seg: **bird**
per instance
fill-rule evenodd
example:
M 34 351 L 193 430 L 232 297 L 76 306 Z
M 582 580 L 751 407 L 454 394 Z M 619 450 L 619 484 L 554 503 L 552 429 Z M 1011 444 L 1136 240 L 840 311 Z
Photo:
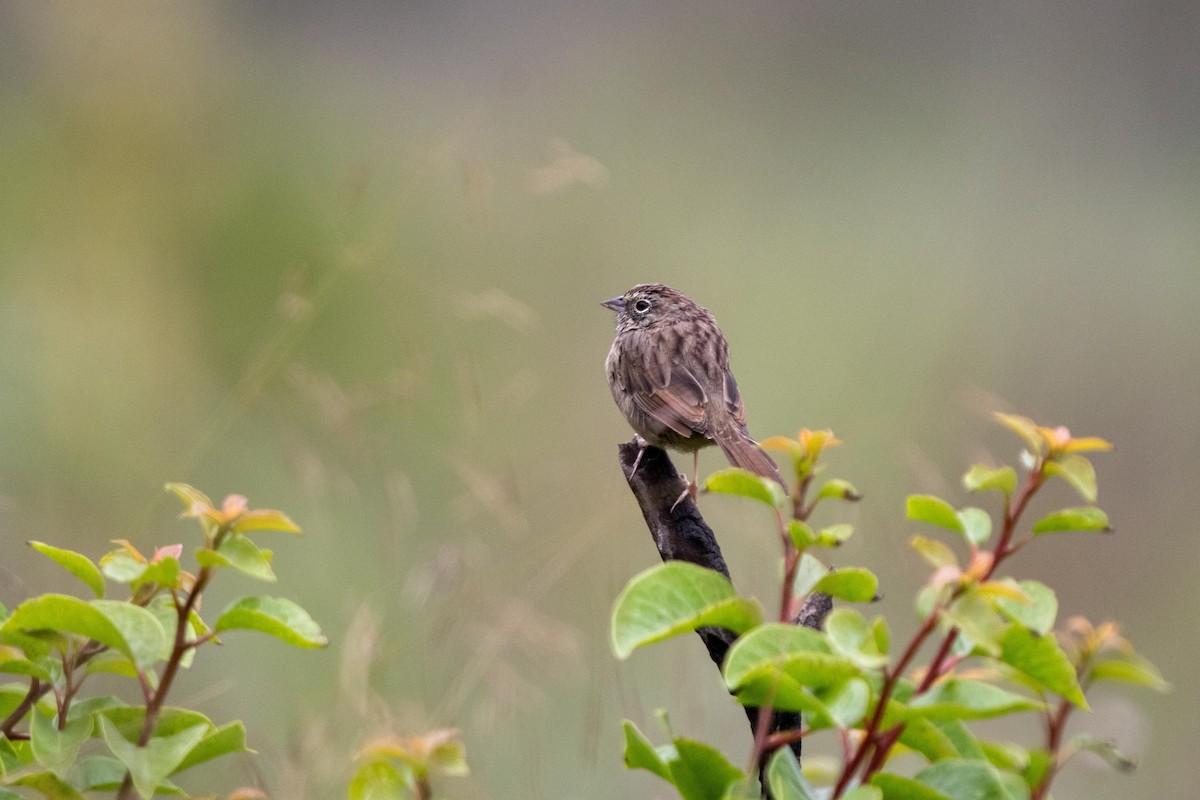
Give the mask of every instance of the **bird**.
M 729 365 L 729 346 L 713 315 L 684 294 L 660 283 L 645 283 L 600 304 L 616 313 L 616 334 L 605 364 L 609 385 L 614 400 L 637 435 L 643 452 L 647 444 L 694 454 L 693 474 L 698 477 L 698 450 L 716 443 L 731 464 L 786 486 L 774 462 L 750 436 L 746 427 L 744 403 Z M 688 494 L 695 498 L 697 480 L 684 478 L 689 484 L 676 503 Z M 634 464 L 633 473 L 641 460 L 641 450 Z

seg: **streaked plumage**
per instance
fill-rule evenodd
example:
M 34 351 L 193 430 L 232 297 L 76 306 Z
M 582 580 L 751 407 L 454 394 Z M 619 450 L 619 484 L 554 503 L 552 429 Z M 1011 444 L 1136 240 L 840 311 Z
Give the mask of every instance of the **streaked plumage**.
M 776 466 L 747 433 L 743 402 L 729 366 L 728 345 L 712 314 L 681 293 L 661 284 L 642 284 L 602 304 L 616 312 L 616 336 L 605 363 L 613 398 L 635 431 L 652 445 L 693 453 L 715 442 L 732 464 L 783 483 Z

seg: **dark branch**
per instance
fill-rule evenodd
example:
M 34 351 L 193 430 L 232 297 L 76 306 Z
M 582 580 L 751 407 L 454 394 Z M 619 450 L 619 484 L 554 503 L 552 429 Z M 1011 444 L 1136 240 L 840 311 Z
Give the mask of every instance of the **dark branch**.
M 793 624 L 804 626 L 817 630 L 823 630 L 823 624 L 825 619 L 832 610 L 833 601 L 830 595 L 822 593 L 810 593 L 792 621 Z
M 704 520 L 693 500 L 687 496 L 675 504 L 686 485 L 686 479 L 679 474 L 665 452 L 653 446 L 645 447 L 635 473 L 633 469 L 640 449 L 636 441 L 619 445 L 619 459 L 623 472 L 638 503 L 662 559 L 687 561 L 716 571 L 729 578 L 729 571 L 714 533 Z M 720 667 L 727 652 L 737 638 L 736 634 L 722 628 L 702 628 L 697 630 L 713 661 Z M 797 616 L 796 622 L 819 630 L 833 603 L 827 595 L 809 595 Z M 778 711 L 772 715 L 769 733 L 800 729 L 801 721 L 799 713 Z M 758 708 L 745 707 L 754 734 L 759 719 Z M 801 742 L 797 740 L 789 745 L 798 758 L 801 751 Z

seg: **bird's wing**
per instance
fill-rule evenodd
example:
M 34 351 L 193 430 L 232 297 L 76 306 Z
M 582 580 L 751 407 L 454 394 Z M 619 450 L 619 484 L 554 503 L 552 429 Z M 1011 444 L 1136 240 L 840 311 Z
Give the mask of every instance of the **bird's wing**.
M 723 369 L 724 376 L 723 385 L 725 407 L 740 428 L 745 429 L 745 410 L 736 381 L 730 369 Z
M 664 358 L 661 353 L 646 349 L 640 363 L 628 358 L 622 360 L 619 378 L 631 396 L 637 409 L 681 436 L 706 435 L 708 431 L 706 405 L 708 397 L 696 376 L 677 360 Z

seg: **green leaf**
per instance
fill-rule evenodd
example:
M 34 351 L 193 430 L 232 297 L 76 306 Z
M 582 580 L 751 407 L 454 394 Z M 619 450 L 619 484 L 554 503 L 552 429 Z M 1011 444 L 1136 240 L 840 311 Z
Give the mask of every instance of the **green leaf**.
M 915 717 L 908 720 L 903 729 L 899 740 L 901 744 L 921 754 L 931 762 L 961 756 L 951 739 L 938 725 L 927 719 Z M 889 705 L 889 724 L 893 724 L 906 715 L 907 709 L 901 704 Z M 885 790 L 885 796 L 889 796 Z
M 290 533 L 301 533 L 301 528 L 283 512 L 275 510 L 258 509 L 246 511 L 237 518 L 230 527 L 234 533 L 242 534 L 253 531 L 276 531 Z
M 730 783 L 726 788 L 722 800 L 756 800 L 761 797 L 762 791 L 757 775 L 745 776 L 741 779 Z
M 802 774 L 798 760 L 789 747 L 780 747 L 769 761 L 766 777 L 767 783 L 775 800 L 814 800 L 815 795 L 812 788 Z
M 985 599 L 993 602 L 998 599 L 1003 598 L 1015 601 L 1019 603 L 1030 603 L 1031 599 L 1022 592 L 1016 581 L 1010 578 L 1003 578 L 999 579 L 991 579 L 971 586 L 970 590 L 978 594 Z
M 83 796 L 71 786 L 51 772 L 47 771 L 26 775 L 11 781 L 10 785 L 14 785 L 31 788 L 44 796 L 49 800 L 84 800 Z
M 803 553 L 797 566 L 794 590 L 794 595 L 800 597 L 807 595 L 812 592 L 813 588 L 824 576 L 830 573 L 830 569 L 818 559 L 809 553 Z
M 79 579 L 92 590 L 96 597 L 103 597 L 105 593 L 105 584 L 103 576 L 99 569 L 92 561 L 82 554 L 69 550 L 63 549 L 38 541 L 30 541 L 29 545 L 39 552 L 47 556 Z
M 180 567 L 177 557 L 161 552 L 157 553 L 152 561 L 148 561 L 127 542 L 123 540 L 115 540 L 123 547 L 105 554 L 99 561 L 100 569 L 105 576 L 117 582 L 131 584 L 135 589 L 144 584 L 157 584 L 170 588 L 176 588 L 179 584 Z
M 1104 511 L 1096 507 L 1079 507 L 1065 509 L 1051 513 L 1037 522 L 1033 528 L 1034 535 L 1039 535 L 1056 532 L 1077 531 L 1096 531 L 1107 532 L 1111 530 L 1107 515 Z
M 864 718 L 869 707 L 871 696 L 870 688 L 866 681 L 860 678 L 851 678 L 839 686 L 824 693 L 822 700 L 825 706 L 829 720 L 835 726 L 842 729 L 851 728 Z
M 912 495 L 907 498 L 906 514 L 908 518 L 914 520 L 936 525 L 960 533 L 964 533 L 963 523 L 954 508 L 947 502 L 934 496 L 926 495 Z
M 30 743 L 25 741 L 0 738 L 0 779 L 3 779 L 5 775 L 21 771 L 35 761 Z M 6 717 L 24 697 L 26 692 L 22 690 L 19 694 L 12 688 L 17 684 L 9 684 L 4 687 L 0 687 L 0 699 L 3 703 L 0 708 Z M 16 696 L 11 698 L 7 696 L 10 691 Z
M 1068 749 L 1090 752 L 1098 756 L 1119 772 L 1129 773 L 1135 770 L 1137 766 L 1137 760 L 1120 752 L 1113 742 L 1100 740 L 1085 734 L 1073 738 L 1068 745 Z
M 882 790 L 884 800 L 953 800 L 952 798 L 911 778 L 889 773 L 880 772 L 872 776 L 870 784 Z
M 847 481 L 840 479 L 832 479 L 823 484 L 818 493 L 818 498 L 836 498 L 851 501 L 858 501 L 862 496 L 852 484 Z
M 961 633 L 972 643 L 988 654 L 999 653 L 999 637 L 1004 633 L 1005 623 L 996 611 L 993 603 L 975 592 L 969 591 L 959 597 L 947 608 L 941 612 L 943 620 L 959 628 Z
M 121 651 L 129 656 L 136 666 L 144 668 L 152 666 L 168 648 L 166 633 L 158 619 L 144 608 L 125 602 L 98 599 L 91 601 L 92 607 L 99 611 L 120 631 L 125 644 Z
M 205 494 L 185 483 L 166 483 L 164 488 L 173 493 L 179 498 L 183 505 L 185 510 L 185 514 L 191 511 L 194 505 L 198 504 L 209 507 L 215 507 L 211 499 Z
M 979 743 L 986 759 L 1003 772 L 1011 772 L 1019 775 L 1028 766 L 1030 758 L 1028 749 L 1011 742 L 997 742 L 981 741 Z
M 954 587 L 947 583 L 939 585 L 925 585 L 917 593 L 914 604 L 919 619 L 924 620 L 938 607 L 948 599 Z
M 1034 748 L 1029 751 L 1029 762 L 1027 766 L 1021 773 L 1028 787 L 1035 787 L 1041 784 L 1057 760 L 1047 750 L 1040 748 Z
M 719 626 L 740 634 L 762 621 L 762 610 L 757 601 L 740 598 L 729 581 L 719 573 L 687 562 L 669 561 L 644 571 L 632 579 L 618 597 L 613 611 L 611 632 L 613 648 L 618 658 L 625 659 L 636 648 L 706 626 Z
M 709 475 L 704 486 L 705 491 L 739 496 L 756 500 L 776 509 L 783 509 L 789 499 L 783 487 L 774 480 L 760 476 L 740 468 L 728 468 Z
M 729 650 L 722 668 L 727 685 L 732 691 L 749 675 L 768 667 L 783 667 L 791 661 L 812 655 L 828 657 L 828 662 L 820 665 L 832 668 L 824 674 L 815 662 L 811 682 L 804 680 L 805 685 L 820 686 L 831 686 L 839 684 L 847 678 L 857 676 L 860 670 L 851 662 L 835 655 L 828 638 L 824 633 L 805 627 L 779 623 L 768 623 L 757 627 L 739 638 Z
M 955 800 L 1013 800 L 1002 783 L 998 771 L 985 761 L 951 759 L 938 762 L 922 770 L 915 776 L 917 781 Z
M 416 737 L 403 740 L 393 738 L 372 741 L 359 755 L 360 759 L 389 759 L 392 763 L 405 765 L 415 780 L 422 781 L 433 775 L 464 775 L 468 773 L 464 746 L 456 729 L 436 729 Z
M 992 520 L 990 515 L 982 509 L 974 507 L 965 507 L 958 512 L 958 516 L 962 525 L 963 534 L 967 541 L 977 547 L 982 547 L 990 537 L 992 530 Z
M 209 633 L 211 630 L 207 624 L 200 618 L 199 614 L 193 610 L 189 615 L 188 622 L 192 634 L 196 636 L 201 636 Z
M 794 545 L 798 550 L 802 551 L 815 544 L 817 540 L 817 534 L 803 521 L 793 519 L 788 522 L 790 537 Z
M 1031 602 L 1026 603 L 1010 598 L 1000 597 L 995 600 L 995 607 L 1005 616 L 1044 636 L 1053 629 L 1057 614 L 1058 605 L 1056 596 L 1052 589 L 1040 582 L 1032 580 L 1023 580 L 1016 584 Z
M 218 728 L 208 730 L 198 744 L 193 747 L 170 774 L 174 774 L 226 754 L 242 752 L 255 752 L 246 746 L 244 724 L 240 721 L 234 721 Z
M 1037 710 L 1043 708 L 1042 704 L 983 681 L 963 678 L 951 678 L 936 683 L 925 692 L 913 698 L 908 705 L 908 713 L 932 720 L 965 719 L 985 719 L 1022 711 Z
M 886 651 L 881 652 L 873 629 L 859 612 L 850 608 L 839 608 L 832 611 L 825 620 L 825 631 L 834 651 L 867 669 L 879 667 L 887 663 Z
M 138 678 L 138 668 L 129 657 L 115 650 L 106 650 L 89 659 L 85 667 L 85 674 L 89 675 L 98 674 L 111 674 L 134 679 Z
M 71 704 L 69 712 L 68 719 L 72 721 L 76 719 L 91 715 L 97 712 L 112 708 L 122 707 L 126 705 L 123 701 L 113 695 L 101 695 L 76 701 Z M 99 735 L 95 731 L 93 735 Z
M 162 707 L 153 731 L 154 737 L 170 736 L 196 726 L 203 726 L 206 732 L 214 731 L 217 727 L 202 713 L 189 709 L 178 707 Z M 135 741 L 140 735 L 144 722 L 146 708 L 139 706 L 119 705 L 102 709 L 102 716 L 129 742 Z
M 968 491 L 975 492 L 991 490 L 1001 491 L 1006 494 L 1010 494 L 1015 490 L 1017 482 L 1017 476 L 1015 471 L 1012 467 L 1006 466 L 995 468 L 988 467 L 982 464 L 975 464 L 963 477 L 963 485 Z
M 291 600 L 264 596 L 242 598 L 230 605 L 214 624 L 213 629 L 218 633 L 229 630 L 255 630 L 266 633 L 294 646 L 308 648 L 325 647 L 328 642 L 317 624 L 305 610 Z
M 120 651 L 133 658 L 133 654 L 122 633 L 106 615 L 87 602 L 71 596 L 58 594 L 45 594 L 26 601 L 16 607 L 0 628 L 0 637 L 23 631 L 52 631 L 62 634 L 75 634 L 89 638 Z
M 351 779 L 348 789 L 348 800 L 405 800 L 413 796 L 409 788 L 408 769 L 401 770 L 385 759 L 374 759 L 361 764 Z
M 853 526 L 849 524 L 834 524 L 815 533 L 805 522 L 793 519 L 789 521 L 789 533 L 792 540 L 798 550 L 803 550 L 811 546 L 832 547 L 837 547 L 844 543 L 853 533 Z
M 809 719 L 810 727 L 816 729 L 833 726 L 834 722 L 824 702 L 818 695 L 818 691 L 807 687 L 784 671 L 764 671 L 748 674 L 735 695 L 736 700 L 744 706 L 768 706 L 781 711 L 803 712 Z M 813 657 L 797 661 L 806 663 L 818 660 Z
M 671 780 L 685 800 L 723 800 L 728 785 L 745 777 L 741 770 L 731 764 L 719 750 L 701 742 L 677 737 L 674 741 L 677 758 L 669 762 Z
M 979 742 L 962 721 L 957 719 L 941 720 L 933 723 L 951 742 L 958 756 L 965 759 L 977 759 L 981 760 L 985 758 L 984 752 Z
M 859 675 L 860 669 L 852 660 L 834 654 L 826 635 L 808 628 L 778 623 L 772 623 L 757 627 L 737 640 L 726 656 L 723 671 L 727 687 L 738 696 L 739 702 L 749 705 L 769 704 L 781 710 L 828 712 L 824 705 L 810 690 L 830 689 L 839 686 L 846 680 Z
M 154 735 L 144 747 L 139 747 L 126 739 L 106 716 L 100 715 L 103 737 L 110 750 L 128 769 L 138 794 L 147 800 L 153 796 L 156 787 L 176 770 L 185 757 L 204 737 L 207 732 L 207 725 L 198 724 L 170 735 Z
M 61 731 L 49 717 L 37 711 L 33 711 L 30 716 L 30 741 L 35 758 L 60 778 L 65 778 L 67 770 L 75 763 L 81 744 L 91 736 L 93 728 L 93 717 L 87 716 L 69 720 Z
M 273 582 L 277 579 L 271 568 L 272 551 L 261 549 L 245 536 L 234 534 L 225 537 L 217 549 L 201 548 L 196 551 L 196 560 L 201 566 L 216 567 L 230 567 L 259 580 Z
M 1093 504 L 1097 498 L 1097 486 L 1095 470 L 1092 464 L 1086 457 L 1076 454 L 1068 454 L 1057 460 L 1048 461 L 1044 466 L 1044 472 L 1048 475 L 1060 477 L 1072 485 L 1084 500 Z
M 180 569 L 179 561 L 171 556 L 163 556 L 156 561 L 146 564 L 142 573 L 131 582 L 136 586 L 145 583 L 153 583 L 173 588 L 178 586 Z
M 914 535 L 910 541 L 910 546 L 927 562 L 935 568 L 952 567 L 958 564 L 957 558 L 949 546 L 941 542 L 918 535 Z
M 432 747 L 429 753 L 428 760 L 431 773 L 451 776 L 464 776 L 469 774 L 465 746 L 458 736 L 458 731 L 454 730 L 451 737 L 439 742 Z
M 1025 782 L 1021 774 L 1007 771 L 997 770 L 997 775 L 1007 794 L 1007 797 L 1011 800 L 1030 800 L 1031 796 L 1030 788 Z
M 641 732 L 632 721 L 624 719 L 622 723 L 625 737 L 624 760 L 627 769 L 641 769 L 649 771 L 667 781 L 671 780 L 670 770 L 667 763 L 650 742 Z
M 869 785 L 861 785 L 843 795 L 844 800 L 883 800 L 883 793 L 881 789 L 875 786 Z
M 812 591 L 826 593 L 833 597 L 852 602 L 869 602 L 875 599 L 878 586 L 878 579 L 869 569 L 852 567 L 830 572 L 817 582 Z
M 36 678 L 48 683 L 53 680 L 48 667 L 52 662 L 44 664 L 37 660 L 28 659 L 24 652 L 19 648 L 6 645 L 0 645 L 0 672 L 11 674 L 25 675 Z
M 877 616 L 873 621 L 871 627 L 871 632 L 874 639 L 876 649 L 881 653 L 886 655 L 889 651 L 891 633 L 886 618 L 882 616 Z
M 99 562 L 102 573 L 110 579 L 120 583 L 132 583 L 142 578 L 149 566 L 147 562 L 139 560 L 126 550 L 120 549 L 108 553 L 101 557 Z
M 168 659 L 173 649 L 175 637 L 178 625 L 178 612 L 172 600 L 164 594 L 160 594 L 145 608 L 158 619 L 166 634 L 163 652 L 159 655 L 162 660 Z M 195 655 L 195 649 L 189 649 L 183 655 L 181 662 L 182 667 L 189 668 Z M 196 635 L 191 625 L 184 625 L 184 641 L 190 643 L 195 641 Z
M 1170 685 L 1152 663 L 1134 652 L 1119 657 L 1100 661 L 1092 666 L 1088 672 L 1088 678 L 1091 682 L 1108 681 L 1119 682 L 1146 687 L 1161 692 L 1170 691 Z
M 1001 639 L 1001 660 L 1035 681 L 1040 687 L 1057 694 L 1079 707 L 1087 710 L 1088 706 L 1076 677 L 1075 669 L 1053 635 L 1040 635 L 1017 623 L 1012 623 Z
M 816 544 L 823 547 L 837 547 L 843 544 L 853 533 L 853 525 L 846 523 L 832 525 L 822 529 L 817 533 Z
M 114 791 L 118 789 L 126 773 L 126 767 L 118 760 L 108 756 L 89 756 L 79 761 L 71 771 L 70 783 L 82 791 Z

